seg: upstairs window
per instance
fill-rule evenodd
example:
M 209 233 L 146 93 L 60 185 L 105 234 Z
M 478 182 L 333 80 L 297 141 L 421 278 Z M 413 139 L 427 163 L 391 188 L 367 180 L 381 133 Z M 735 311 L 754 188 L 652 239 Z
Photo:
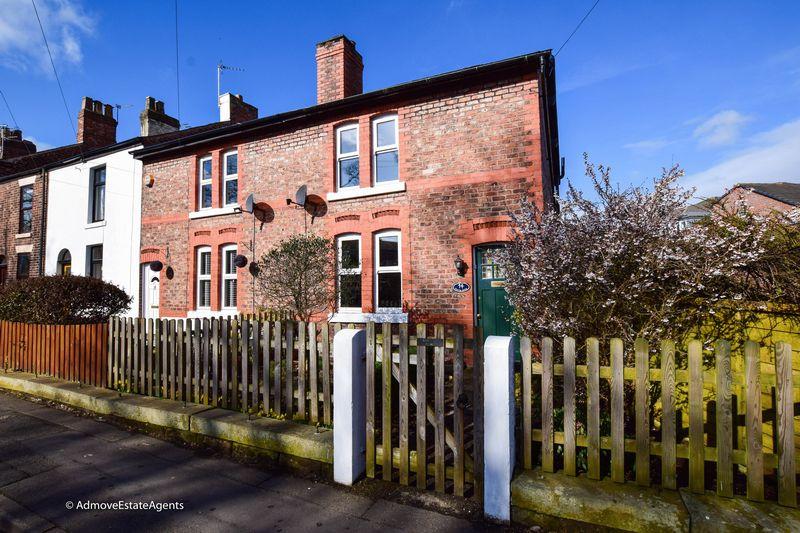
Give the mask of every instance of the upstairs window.
M 20 187 L 19 212 L 19 233 L 25 234 L 31 232 L 32 224 L 33 194 L 33 185 L 28 185 Z
M 358 135 L 358 124 L 343 126 L 337 129 L 337 183 L 339 189 L 359 186 L 360 177 L 359 172 Z
M 62 249 L 58 256 L 58 266 L 57 270 L 59 275 L 66 276 L 71 274 L 71 254 L 68 249 Z
M 90 210 L 90 222 L 99 222 L 104 220 L 105 208 L 106 167 L 100 167 L 91 170 L 91 187 Z
M 373 155 L 374 183 L 378 183 L 398 181 L 398 123 L 396 114 L 379 118 L 373 121 Z
M 224 206 L 233 205 L 238 204 L 238 155 L 235 151 L 224 154 L 224 184 L 223 189 L 224 193 Z
M 401 241 L 400 231 L 387 231 L 375 235 L 375 278 L 377 311 L 384 311 L 399 312 L 402 307 Z
M 223 309 L 237 309 L 237 270 L 234 261 L 237 254 L 237 249 L 236 245 L 227 245 L 222 248 L 223 263 L 222 276 L 222 305 Z
M 31 257 L 30 253 L 21 253 L 17 255 L 17 262 L 16 279 L 25 279 L 29 278 L 30 272 L 30 265 Z
M 212 207 L 212 160 L 210 156 L 200 159 L 198 169 L 198 203 L 199 209 L 207 209 Z
M 94 245 L 87 248 L 87 275 L 97 279 L 102 279 L 103 255 L 103 245 Z
M 197 271 L 197 309 L 210 309 L 211 305 L 211 247 L 202 247 L 197 249 L 197 261 L 196 265 Z
M 337 239 L 338 256 L 337 261 L 337 282 L 339 311 L 360 312 L 362 308 L 361 289 L 361 239 L 359 235 L 345 235 Z

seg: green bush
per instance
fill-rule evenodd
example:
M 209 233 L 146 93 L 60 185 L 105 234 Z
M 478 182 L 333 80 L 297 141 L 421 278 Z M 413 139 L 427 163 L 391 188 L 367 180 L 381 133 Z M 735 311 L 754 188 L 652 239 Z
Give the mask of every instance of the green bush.
M 110 317 L 128 310 L 132 300 L 124 291 L 115 285 L 93 278 L 81 276 L 46 276 L 12 282 L 0 288 L 0 320 L 28 323 L 45 324 L 87 324 L 107 321 Z

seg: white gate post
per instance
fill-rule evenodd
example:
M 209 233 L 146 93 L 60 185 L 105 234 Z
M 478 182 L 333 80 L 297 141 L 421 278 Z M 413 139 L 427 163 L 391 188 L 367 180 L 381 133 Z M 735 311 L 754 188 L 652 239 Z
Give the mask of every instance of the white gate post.
M 515 419 L 514 386 L 514 376 L 515 338 L 502 336 L 490 336 L 485 340 L 484 353 L 484 512 L 487 516 L 507 522 L 511 519 L 511 485 L 515 454 L 514 425 Z
M 366 442 L 365 411 L 365 381 L 366 335 L 365 330 L 342 329 L 334 337 L 333 350 L 334 366 L 333 427 L 334 461 L 334 480 L 340 484 L 351 485 L 364 473 L 366 464 L 365 456 Z

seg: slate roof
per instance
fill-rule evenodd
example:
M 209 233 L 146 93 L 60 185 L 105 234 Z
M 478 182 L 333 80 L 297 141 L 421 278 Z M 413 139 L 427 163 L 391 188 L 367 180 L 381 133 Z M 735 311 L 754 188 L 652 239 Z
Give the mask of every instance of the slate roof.
M 228 122 L 218 122 L 162 134 L 143 137 L 135 137 L 110 145 L 102 147 L 89 147 L 84 144 L 77 143 L 47 150 L 38 151 L 34 153 L 5 160 L 0 160 L 0 182 L 26 175 L 31 175 L 43 169 L 54 168 L 77 161 L 94 158 L 129 147 L 140 145 L 144 147 L 171 141 L 185 136 L 189 136 L 210 130 L 230 126 Z
M 683 211 L 682 218 L 701 218 L 710 214 L 713 206 L 719 199 L 718 197 L 709 197 L 698 202 L 687 206 Z
M 338 113 L 351 112 L 359 107 L 389 102 L 399 99 L 421 96 L 454 87 L 462 87 L 464 83 L 473 82 L 517 74 L 525 69 L 539 68 L 542 61 L 552 61 L 552 51 L 548 49 L 511 58 L 460 69 L 420 79 L 303 108 L 280 113 L 234 124 L 224 123 L 225 127 L 213 132 L 203 132 L 184 138 L 168 140 L 134 151 L 134 157 L 141 159 L 204 144 L 208 142 L 240 135 L 293 127 L 300 121 L 316 120 L 325 115 Z M 553 130 L 550 135 L 557 139 L 557 122 L 554 109 L 550 110 Z M 547 75 L 550 82 L 555 83 L 552 68 Z M 556 90 L 548 87 L 545 91 Z

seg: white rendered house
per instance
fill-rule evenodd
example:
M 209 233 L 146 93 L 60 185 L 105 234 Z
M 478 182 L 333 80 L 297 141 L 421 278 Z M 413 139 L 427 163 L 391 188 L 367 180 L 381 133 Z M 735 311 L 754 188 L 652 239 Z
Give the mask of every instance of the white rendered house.
M 158 290 L 159 275 L 140 265 L 141 205 L 142 163 L 131 155 L 133 151 L 162 140 L 168 136 L 178 134 L 178 120 L 163 114 L 163 103 L 148 97 L 145 110 L 141 114 L 141 136 L 90 151 L 49 167 L 47 199 L 47 224 L 44 266 L 44 272 L 49 275 L 81 275 L 97 277 L 120 287 L 134 299 L 126 316 L 158 316 L 157 309 L 150 309 L 148 295 Z

